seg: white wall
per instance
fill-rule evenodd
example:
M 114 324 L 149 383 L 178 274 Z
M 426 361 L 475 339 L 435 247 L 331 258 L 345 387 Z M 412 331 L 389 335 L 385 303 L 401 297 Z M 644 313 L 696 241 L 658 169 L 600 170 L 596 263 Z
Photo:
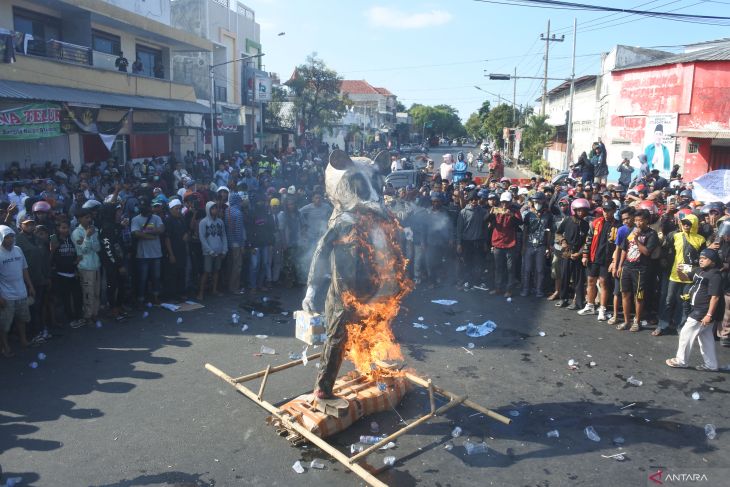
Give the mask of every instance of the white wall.
M 106 2 L 121 8 L 169 26 L 171 21 L 170 18 L 170 0 L 103 0 Z

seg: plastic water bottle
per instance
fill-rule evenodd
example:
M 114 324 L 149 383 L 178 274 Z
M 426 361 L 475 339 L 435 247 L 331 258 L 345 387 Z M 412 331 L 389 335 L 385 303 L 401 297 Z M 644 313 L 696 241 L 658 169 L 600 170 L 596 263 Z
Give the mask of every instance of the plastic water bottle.
M 46 354 L 42 352 L 38 353 L 38 359 L 41 360 L 41 361 L 46 359 Z
M 377 436 L 365 435 L 361 435 L 359 441 L 364 444 L 371 445 L 375 444 L 381 441 L 384 438 Z
M 460 437 L 462 433 L 462 429 L 458 426 L 454 428 L 455 429 L 451 432 L 451 436 L 454 438 Z
M 237 325 L 238 325 L 239 321 L 239 316 L 237 313 L 233 313 L 231 316 L 232 324 Z
M 176 321 L 177 324 L 182 324 L 183 322 L 183 318 L 179 317 L 178 317 Z
M 260 353 L 265 354 L 272 355 L 276 354 L 275 349 L 262 345 L 261 350 L 260 348 Z
M 478 454 L 487 453 L 488 447 L 485 442 L 478 443 L 474 443 L 467 441 L 464 446 L 468 455 L 473 455 Z
M 292 467 L 293 469 L 296 473 L 301 474 L 305 471 L 300 461 L 297 461 Z
M 706 425 L 705 426 L 705 432 L 708 439 L 712 440 L 716 438 L 716 429 L 714 425 L 712 424 L 708 424 Z
M 311 469 L 316 469 L 321 470 L 325 469 L 325 464 L 320 461 L 320 460 L 315 458 L 311 461 L 310 466 Z
M 553 430 L 548 432 L 547 433 L 547 437 L 550 438 L 559 438 L 559 431 L 557 430 Z
M 593 426 L 589 426 L 584 429 L 587 438 L 595 442 L 600 442 L 601 438 L 600 437 L 595 430 Z
M 395 443 L 391 441 L 384 445 L 379 448 L 381 450 L 387 450 L 395 447 L 396 445 Z
M 383 461 L 384 465 L 389 466 L 393 466 L 396 461 L 396 457 L 394 456 L 387 456 L 383 458 Z
M 630 376 L 627 380 L 627 384 L 628 383 L 634 386 L 641 386 L 643 383 L 644 382 L 640 380 L 635 378 L 634 376 Z
M 365 445 L 357 443 L 350 445 L 350 448 L 351 454 L 359 453 L 365 450 Z

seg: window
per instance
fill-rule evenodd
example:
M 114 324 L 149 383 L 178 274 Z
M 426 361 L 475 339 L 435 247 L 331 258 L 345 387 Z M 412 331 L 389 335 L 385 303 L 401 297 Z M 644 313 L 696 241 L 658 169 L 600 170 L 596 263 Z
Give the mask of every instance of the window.
M 121 42 L 119 37 L 103 32 L 94 30 L 92 33 L 92 46 L 93 50 L 116 56 L 121 55 Z
M 215 91 L 214 90 L 215 95 L 214 97 L 215 101 L 223 102 L 227 102 L 227 88 L 226 86 L 222 86 L 214 85 Z
M 14 30 L 32 35 L 33 39 L 28 42 L 28 54 L 46 56 L 46 42 L 52 39 L 61 41 L 61 27 L 60 20 L 30 11 L 18 8 L 13 8 L 14 26 Z
M 162 54 L 160 50 L 137 44 L 136 49 L 136 57 L 132 65 L 132 73 L 151 77 L 164 78 L 164 70 L 162 70 Z
M 695 142 L 689 142 L 687 146 L 687 152 L 691 154 L 694 154 L 699 152 L 699 143 Z

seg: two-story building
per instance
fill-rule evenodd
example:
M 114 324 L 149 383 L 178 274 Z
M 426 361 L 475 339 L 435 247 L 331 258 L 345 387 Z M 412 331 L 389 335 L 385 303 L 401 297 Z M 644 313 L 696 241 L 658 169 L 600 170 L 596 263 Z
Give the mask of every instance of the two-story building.
M 173 58 L 173 70 L 176 75 L 193 85 L 197 99 L 202 103 L 208 103 L 211 98 L 211 65 L 213 73 L 213 89 L 216 147 L 219 152 L 228 153 L 250 147 L 261 135 L 261 101 L 256 97 L 255 80 L 269 76 L 262 71 L 262 58 L 245 59 L 246 57 L 263 53 L 260 42 L 260 26 L 256 21 L 254 10 L 235 0 L 171 0 L 171 20 L 174 27 L 194 34 L 211 42 L 213 46 L 212 52 L 178 52 Z M 206 142 L 210 141 L 210 132 L 206 131 Z
M 98 161 L 114 156 L 121 160 L 138 159 L 175 152 L 202 151 L 202 117 L 209 108 L 196 102 L 195 91 L 189 82 L 177 79 L 171 67 L 171 59 L 179 52 L 212 52 L 212 43 L 192 33 L 170 26 L 170 0 L 148 0 L 143 3 L 127 0 L 10 0 L 0 3 L 0 61 L 5 61 L 0 74 L 0 165 L 15 160 L 25 164 L 65 158 L 78 165 L 85 161 Z

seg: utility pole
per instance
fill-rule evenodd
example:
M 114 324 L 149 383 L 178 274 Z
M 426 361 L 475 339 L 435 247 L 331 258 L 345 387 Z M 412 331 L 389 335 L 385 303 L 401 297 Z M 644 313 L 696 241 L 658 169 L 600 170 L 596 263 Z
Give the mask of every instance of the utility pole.
M 549 53 L 549 48 L 550 42 L 564 42 L 564 34 L 559 38 L 554 34 L 550 37 L 550 21 L 548 18 L 547 27 L 547 34 L 541 34 L 540 38 L 546 42 L 545 54 L 544 75 L 544 81 L 542 101 L 541 111 L 541 115 L 545 115 L 547 96 L 548 67 Z
M 516 107 L 516 95 L 517 73 L 517 69 L 516 65 L 514 69 L 513 84 L 513 97 L 512 106 L 513 110 L 512 125 L 513 128 L 516 128 L 517 124 Z
M 575 66 L 577 26 L 577 18 L 574 18 L 573 35 L 572 60 L 572 64 L 570 88 L 570 95 L 568 119 L 566 153 L 565 161 L 563 169 L 567 170 L 572 160 L 573 142 L 572 143 L 573 135 L 573 118 L 575 81 Z

